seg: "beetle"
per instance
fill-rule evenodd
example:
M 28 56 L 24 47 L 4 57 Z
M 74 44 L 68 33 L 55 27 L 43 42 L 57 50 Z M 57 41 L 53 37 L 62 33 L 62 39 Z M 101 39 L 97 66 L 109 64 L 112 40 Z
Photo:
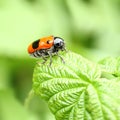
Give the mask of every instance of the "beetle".
M 59 56 L 63 63 L 65 63 L 64 59 L 60 56 L 58 52 L 61 51 L 67 50 L 65 48 L 65 44 L 64 40 L 60 37 L 49 36 L 47 37 L 41 38 L 35 41 L 28 46 L 28 53 L 32 56 L 37 58 L 41 58 L 39 57 L 43 58 L 44 62 L 43 62 L 44 64 L 47 60 L 47 57 L 50 57 L 50 66 L 52 63 L 52 56 L 55 55 Z

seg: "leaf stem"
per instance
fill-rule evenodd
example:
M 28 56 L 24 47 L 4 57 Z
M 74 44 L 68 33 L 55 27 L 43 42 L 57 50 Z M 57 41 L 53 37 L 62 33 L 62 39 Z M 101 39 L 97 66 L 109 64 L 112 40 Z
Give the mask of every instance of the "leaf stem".
M 27 98 L 25 100 L 24 105 L 27 110 L 30 104 L 31 99 L 34 97 L 34 93 L 33 89 L 31 90 L 30 91 L 28 94 Z

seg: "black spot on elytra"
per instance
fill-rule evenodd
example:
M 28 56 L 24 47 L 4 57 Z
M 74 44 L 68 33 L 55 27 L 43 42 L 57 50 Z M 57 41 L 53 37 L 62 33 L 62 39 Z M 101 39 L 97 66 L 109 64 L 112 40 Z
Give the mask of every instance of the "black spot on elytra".
M 50 42 L 50 40 L 48 40 L 47 43 L 48 45 Z
M 40 40 L 37 40 L 32 43 L 32 48 L 34 49 L 38 48 Z

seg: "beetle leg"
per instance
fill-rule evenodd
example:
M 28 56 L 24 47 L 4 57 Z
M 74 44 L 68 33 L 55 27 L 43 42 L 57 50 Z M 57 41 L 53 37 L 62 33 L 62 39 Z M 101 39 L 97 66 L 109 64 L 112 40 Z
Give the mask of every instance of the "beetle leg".
M 64 46 L 63 51 L 68 52 L 68 49 L 67 51 L 65 47 Z
M 61 58 L 63 57 L 59 55 L 57 51 L 56 54 L 61 60 L 65 65 L 65 62 L 63 58 Z
M 47 60 L 42 54 L 42 59 L 45 60 L 41 63 L 44 64 L 45 64 Z
M 47 60 L 45 57 L 41 56 L 41 58 L 44 60 L 41 64 L 38 60 L 37 63 L 38 65 L 43 64 L 45 64 Z
M 51 66 L 52 62 L 52 55 L 49 51 L 48 54 L 50 58 L 50 61 L 49 66 Z

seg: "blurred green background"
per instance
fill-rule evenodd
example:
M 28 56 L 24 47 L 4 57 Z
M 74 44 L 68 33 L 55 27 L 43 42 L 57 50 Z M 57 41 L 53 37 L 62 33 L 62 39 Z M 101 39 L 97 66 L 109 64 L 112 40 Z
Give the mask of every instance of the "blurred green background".
M 34 67 L 36 63 L 36 59 L 29 57 L 27 50 L 28 45 L 35 40 L 42 37 L 52 35 L 61 37 L 65 40 L 66 44 L 68 50 L 71 50 L 82 55 L 87 58 L 95 62 L 102 58 L 106 56 L 119 56 L 120 54 L 120 0 L 0 0 L 0 120 L 55 120 L 54 116 L 50 112 L 45 102 L 38 97 L 34 97 L 31 101 L 28 110 L 24 106 L 24 102 L 28 95 L 28 94 L 32 87 L 32 75 Z

